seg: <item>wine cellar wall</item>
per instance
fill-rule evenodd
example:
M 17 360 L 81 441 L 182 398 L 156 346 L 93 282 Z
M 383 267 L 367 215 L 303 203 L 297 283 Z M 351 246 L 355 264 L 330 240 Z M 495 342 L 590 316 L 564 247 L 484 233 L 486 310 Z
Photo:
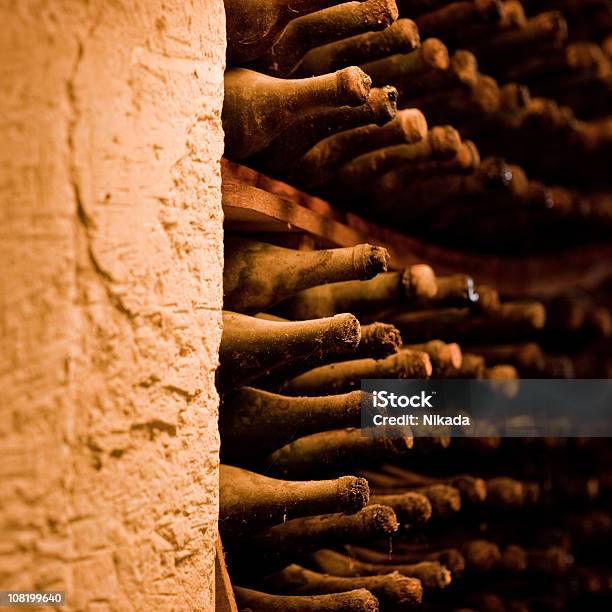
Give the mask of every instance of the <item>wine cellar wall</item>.
M 218 486 L 217 396 L 214 380 L 221 331 L 222 229 L 220 160 L 223 150 L 221 119 L 225 57 L 225 28 L 223 1 L 135 0 L 128 2 L 50 0 L 42 2 L 0 2 L 0 204 L 2 215 L 0 246 L 0 351 L 1 409 L 0 589 L 66 591 L 66 606 L 60 610 L 93 611 L 214 610 L 214 573 Z
M 406 430 L 392 438 L 367 437 L 361 431 L 361 379 L 484 379 L 512 396 L 522 378 L 609 378 L 612 373 L 612 243 L 612 3 L 605 0 L 401 0 L 262 2 L 255 0 L 226 0 L 228 46 L 224 109 L 223 205 L 225 216 L 224 309 L 219 371 L 221 458 L 219 527 L 228 573 L 219 610 L 269 611 L 480 610 L 609 610 L 612 603 L 610 445 L 607 439 L 504 438 L 494 428 L 477 438 L 417 437 Z

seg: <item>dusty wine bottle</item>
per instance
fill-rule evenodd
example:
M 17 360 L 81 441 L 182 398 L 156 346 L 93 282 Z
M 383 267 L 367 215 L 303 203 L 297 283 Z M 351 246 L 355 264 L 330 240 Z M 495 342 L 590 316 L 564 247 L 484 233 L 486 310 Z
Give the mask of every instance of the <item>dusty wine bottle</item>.
M 281 389 L 285 392 L 292 395 L 301 394 L 310 395 L 324 393 L 337 393 L 346 392 L 359 387 L 363 378 L 428 378 L 432 372 L 432 366 L 429 357 L 426 353 L 406 350 L 383 359 L 361 359 L 340 362 L 318 367 L 297 376 L 286 383 Z
M 397 90 L 389 85 L 371 90 L 365 103 L 354 108 L 347 106 L 314 112 L 305 117 L 294 122 L 286 129 L 263 151 L 252 158 L 252 164 L 273 173 L 282 173 L 293 165 L 317 143 L 330 135 L 350 129 L 369 124 L 383 125 L 393 119 L 397 111 Z
M 354 427 L 311 434 L 298 439 L 273 452 L 264 463 L 272 471 L 279 474 L 306 475 L 318 471 L 329 470 L 348 465 L 352 466 L 357 462 L 404 455 L 412 448 L 413 440 L 407 428 L 403 428 L 392 437 L 376 437 L 364 435 L 361 430 Z
M 476 84 L 479 75 L 477 60 L 473 53 L 465 50 L 456 50 L 450 58 L 448 67 L 434 70 L 416 79 L 411 79 L 401 91 L 402 105 L 409 99 L 441 90 L 453 89 L 458 86 L 472 86 Z
M 328 549 L 324 549 L 310 555 L 313 563 L 319 571 L 336 576 L 362 576 L 388 574 L 396 571 L 403 575 L 420 579 L 424 589 L 442 589 L 449 585 L 451 581 L 450 571 L 438 562 L 431 562 L 427 561 L 413 564 L 391 565 L 365 563 Z
M 448 50 L 441 40 L 430 38 L 423 42 L 421 46 L 408 54 L 397 54 L 367 63 L 361 64 L 362 69 L 371 77 L 373 83 L 377 86 L 388 84 L 403 88 L 404 81 L 408 83 L 406 88 L 409 89 L 409 83 L 411 79 L 425 75 L 433 71 L 448 69 L 450 62 Z
M 225 399 L 220 414 L 220 421 L 219 425 L 222 439 L 222 453 L 224 458 L 239 461 L 264 455 L 288 443 L 294 438 L 326 430 L 344 427 L 359 427 L 361 420 L 362 391 L 355 391 L 340 395 L 330 395 L 319 397 L 289 397 L 250 387 L 242 387 L 236 393 Z
M 299 596 L 273 595 L 241 587 L 235 586 L 234 591 L 238 603 L 242 612 L 248 607 L 254 612 L 378 612 L 379 608 L 378 601 L 367 589 L 358 589 L 347 592 L 321 595 L 307 595 Z
M 388 606 L 392 608 L 409 606 L 421 603 L 422 599 L 422 585 L 418 579 L 404 576 L 396 572 L 385 575 L 357 577 L 338 577 L 319 573 L 292 563 L 281 571 L 268 577 L 266 581 L 274 590 L 295 595 L 309 595 L 334 593 L 363 588 L 375 595 L 383 606 Z
M 254 313 L 269 308 L 287 297 L 313 286 L 350 280 L 366 280 L 386 271 L 389 263 L 389 255 L 385 248 L 365 244 L 343 248 L 313 251 L 303 251 L 284 248 L 260 242 L 238 238 L 227 238 L 225 243 L 224 284 L 224 308 L 237 312 Z
M 409 19 L 400 19 L 380 32 L 370 32 L 348 38 L 344 38 L 316 48 L 312 48 L 304 57 L 302 61 L 301 70 L 304 75 L 317 75 L 329 73 L 336 69 L 371 61 L 399 53 L 407 53 L 417 48 L 420 43 L 419 33 L 415 23 Z
M 271 478 L 239 468 L 221 464 L 220 469 L 220 494 L 219 527 L 222 533 L 230 537 L 237 537 L 257 531 L 286 519 L 326 512 L 355 512 L 367 505 L 369 494 L 368 485 L 366 479 L 349 476 L 345 476 L 332 480 L 310 481 L 288 481 Z
M 396 114 L 393 120 L 383 126 L 367 125 L 338 133 L 323 139 L 302 156 L 286 174 L 289 183 L 308 188 L 319 186 L 330 180 L 342 165 L 358 155 L 381 148 L 398 144 L 413 144 L 422 140 L 427 135 L 427 121 L 419 109 L 404 109 Z
M 415 20 L 423 36 L 444 36 L 447 32 L 451 34 L 468 26 L 474 22 L 485 21 L 495 22 L 500 20 L 502 16 L 502 0 L 475 0 L 471 2 L 454 2 L 425 14 L 418 16 Z
M 457 155 L 461 145 L 461 139 L 459 133 L 451 126 L 437 126 L 428 131 L 426 139 L 414 144 L 402 144 L 383 148 L 357 157 L 346 164 L 341 168 L 334 182 L 333 190 L 336 197 L 342 196 L 346 199 L 352 198 L 366 190 L 376 177 L 395 169 L 427 159 L 450 159 Z
M 371 496 L 370 501 L 371 504 L 379 504 L 391 507 L 395 512 L 401 525 L 411 527 L 421 525 L 425 523 L 430 519 L 432 512 L 431 502 L 425 496 L 419 493 L 411 492 L 402 492 L 402 493 Z
M 476 354 L 463 352 L 462 357 L 463 357 L 461 369 L 458 374 L 458 378 L 465 378 L 482 379 L 485 375 L 485 361 L 483 357 Z
M 330 316 L 338 312 L 353 312 L 358 316 L 362 314 L 373 313 L 398 305 L 413 305 L 433 298 L 437 291 L 436 277 L 430 266 L 422 264 L 405 267 L 403 271 L 382 273 L 367 281 L 357 282 L 349 281 L 316 286 L 298 293 L 278 306 L 278 312 L 292 319 L 300 320 Z
M 407 349 L 424 352 L 428 354 L 432 364 L 433 372 L 433 376 L 442 377 L 448 377 L 455 374 L 461 368 L 462 358 L 462 352 L 460 346 L 455 343 L 445 343 L 439 340 L 432 340 L 426 343 L 405 345 Z
M 320 10 L 335 4 L 339 4 L 343 0 L 282 0 L 272 3 L 259 0 L 224 0 L 226 15 L 228 65 L 234 65 L 252 60 L 266 52 L 272 45 L 288 23 L 296 17 Z
M 219 354 L 221 365 L 217 372 L 217 379 L 220 389 L 227 391 L 241 384 L 245 384 L 278 367 L 296 360 L 317 355 L 321 356 L 346 353 L 357 349 L 360 339 L 360 326 L 356 318 L 350 314 L 343 314 L 328 318 L 309 321 L 284 323 L 264 320 L 228 311 L 223 311 L 223 330 Z
M 224 77 L 225 91 L 222 119 L 225 136 L 225 155 L 232 159 L 241 159 L 252 155 L 268 146 L 283 131 L 315 112 L 350 106 L 358 107 L 367 101 L 371 80 L 363 71 L 356 67 L 350 67 L 332 74 L 304 79 L 279 79 L 246 69 L 239 68 L 227 70 Z
M 453 275 L 441 276 L 437 276 L 438 290 L 435 296 L 428 302 L 428 306 L 432 306 L 459 307 L 477 303 L 479 299 L 479 295 L 475 288 L 474 281 L 471 276 L 464 274 L 451 274 Z
M 384 464 L 382 467 L 383 471 L 397 478 L 398 482 L 402 486 L 423 486 L 435 484 L 442 484 L 457 488 L 460 492 L 462 501 L 463 499 L 472 503 L 479 503 L 485 500 L 487 493 L 486 484 L 483 479 L 467 474 L 463 474 L 441 477 L 433 477 L 413 472 L 392 464 Z
M 292 74 L 298 67 L 303 57 L 312 49 L 351 37 L 356 37 L 362 33 L 386 28 L 398 18 L 398 10 L 395 0 L 367 0 L 359 2 L 347 2 L 297 18 L 291 21 L 267 53 L 256 61 L 256 69 L 276 76 L 285 77 Z M 355 62 L 341 65 L 341 68 L 355 64 Z M 334 70 L 326 70 L 323 75 Z M 304 74 L 311 76 L 306 70 Z
M 461 553 L 457 548 L 448 548 L 440 550 L 430 550 L 417 544 L 412 552 L 407 549 L 401 548 L 401 552 L 397 551 L 395 545 L 390 552 L 383 552 L 360 546 L 350 545 L 344 546 L 350 556 L 367 563 L 400 565 L 405 564 L 413 564 L 425 561 L 434 561 L 439 563 L 450 571 L 453 579 L 461 576 L 465 568 L 465 559 Z
M 281 564 L 281 567 L 304 554 L 318 549 L 322 546 L 329 546 L 378 537 L 387 537 L 396 532 L 399 526 L 394 512 L 390 507 L 378 505 L 369 505 L 356 513 L 349 515 L 340 513 L 310 516 L 285 521 L 253 536 L 247 542 L 241 543 L 241 549 L 246 548 L 249 558 L 265 559 L 267 564 Z

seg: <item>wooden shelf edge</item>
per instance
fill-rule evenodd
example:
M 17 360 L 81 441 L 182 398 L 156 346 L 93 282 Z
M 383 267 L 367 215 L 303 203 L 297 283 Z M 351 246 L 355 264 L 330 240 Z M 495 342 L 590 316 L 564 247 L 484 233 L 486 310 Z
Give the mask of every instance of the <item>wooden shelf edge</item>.
M 542 297 L 553 296 L 575 288 L 593 289 L 612 277 L 612 245 L 599 245 L 568 250 L 564 252 L 525 257 L 506 257 L 467 253 L 424 242 L 367 221 L 357 215 L 340 211 L 324 200 L 305 193 L 287 184 L 230 161 L 223 158 L 221 166 L 223 181 L 223 203 L 227 229 L 238 231 L 277 232 L 307 232 L 323 246 L 351 246 L 364 241 L 386 247 L 390 253 L 393 267 L 398 268 L 417 263 L 429 263 L 439 275 L 462 271 L 471 274 L 477 282 L 494 285 L 505 295 L 517 297 L 538 296 Z

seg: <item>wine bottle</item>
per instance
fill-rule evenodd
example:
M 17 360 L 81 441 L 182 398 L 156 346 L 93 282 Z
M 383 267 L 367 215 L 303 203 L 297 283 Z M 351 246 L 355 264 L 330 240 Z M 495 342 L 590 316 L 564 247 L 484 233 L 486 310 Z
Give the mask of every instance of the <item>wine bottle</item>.
M 568 25 L 561 12 L 555 11 L 549 11 L 529 18 L 523 27 L 502 32 L 488 39 L 477 42 L 471 47 L 478 57 L 485 60 L 487 65 L 498 66 L 515 62 L 523 54 L 533 57 L 533 50 L 535 46 L 547 43 L 551 46 L 559 46 L 568 38 Z
M 246 384 L 267 372 L 293 361 L 315 355 L 345 354 L 358 347 L 360 339 L 360 327 L 356 318 L 350 314 L 343 314 L 328 318 L 309 321 L 284 323 L 263 320 L 232 312 L 223 311 L 223 330 L 219 354 L 221 365 L 217 373 L 217 379 L 221 389 L 227 391 L 241 384 Z
M 419 487 L 413 490 L 428 498 L 432 507 L 432 517 L 435 519 L 441 519 L 446 518 L 457 512 L 461 509 L 461 499 L 459 490 L 457 488 L 442 484 L 432 484 L 425 486 Z
M 225 399 L 220 414 L 220 429 L 222 441 L 222 456 L 235 461 L 242 461 L 264 455 L 288 443 L 294 438 L 326 430 L 344 427 L 359 427 L 361 420 L 362 391 L 356 391 L 339 395 L 330 395 L 319 397 L 289 397 L 250 387 L 242 387 L 236 393 Z
M 333 193 L 338 197 L 342 196 L 344 199 L 353 198 L 371 185 L 375 178 L 389 171 L 417 162 L 427 159 L 450 159 L 457 155 L 461 145 L 461 139 L 459 133 L 452 126 L 438 126 L 429 130 L 426 139 L 414 144 L 402 144 L 384 148 L 358 156 L 343 166 L 340 170 L 334 182 Z
M 349 281 L 316 286 L 298 293 L 278 306 L 278 311 L 285 316 L 298 320 L 331 316 L 338 312 L 353 312 L 358 315 L 378 312 L 397 305 L 413 305 L 433 298 L 437 291 L 436 277 L 432 269 L 424 263 L 406 267 L 403 271 L 388 272 L 379 274 L 370 280 L 358 282 Z
M 500 301 L 500 297 L 498 291 L 494 288 L 487 285 L 480 284 L 475 287 L 475 292 L 478 296 L 478 300 L 476 302 L 476 309 L 480 312 L 486 314 L 493 314 L 499 310 L 501 302 Z
M 483 21 L 496 22 L 501 20 L 502 14 L 502 0 L 475 0 L 471 2 L 455 2 L 414 18 L 423 36 L 443 36 L 448 33 L 452 34 L 470 25 L 474 22 Z
M 442 338 L 446 340 L 457 340 L 463 338 L 490 342 L 495 339 L 514 338 L 518 340 L 520 336 L 528 334 L 543 327 L 546 315 L 543 305 L 537 302 L 508 302 L 501 305 L 499 311 L 485 317 L 472 315 L 467 308 L 451 308 L 404 313 L 393 317 L 389 317 L 389 321 L 399 329 L 403 337 L 423 341 L 435 338 Z
M 339 4 L 343 0 L 282 0 L 274 3 L 262 2 L 258 0 L 224 0 L 226 15 L 228 65 L 234 65 L 252 60 L 266 52 L 272 45 L 288 23 L 293 19 L 301 15 L 320 10 L 335 4 Z
M 401 99 L 407 105 L 417 107 L 424 112 L 431 123 L 450 123 L 461 126 L 487 120 L 487 117 L 494 115 L 500 108 L 500 88 L 496 80 L 489 76 L 480 74 L 475 83 L 466 86 L 462 84 L 456 87 L 433 92 L 409 98 L 405 96 L 404 91 L 400 86 Z
M 458 378 L 477 379 L 484 379 L 486 366 L 484 358 L 477 354 L 462 352 L 462 364 L 460 372 L 458 374 Z
M 507 571 L 514 573 L 526 572 L 541 573 L 551 575 L 564 575 L 572 565 L 573 559 L 563 547 L 554 546 L 542 550 L 536 549 L 526 549 L 520 546 L 511 544 L 504 549 L 501 555 L 500 563 L 501 567 Z
M 448 69 L 450 62 L 448 50 L 442 41 L 434 38 L 428 38 L 415 50 L 406 54 L 397 54 L 373 61 L 361 64 L 362 69 L 370 76 L 375 86 L 390 84 L 403 88 L 403 83 L 409 83 L 411 79 L 419 78 L 433 71 Z
M 400 554 L 396 549 L 396 545 L 391 552 L 382 552 L 361 546 L 347 545 L 345 548 L 350 556 L 367 563 L 401 565 L 406 564 L 413 564 L 425 561 L 433 561 L 439 563 L 450 571 L 453 579 L 460 577 L 465 569 L 465 559 L 461 553 L 457 548 L 448 548 L 440 550 L 430 550 L 419 545 L 415 545 L 413 552 L 408 552 L 402 547 Z
M 400 53 L 408 53 L 418 47 L 420 43 L 419 30 L 411 19 L 400 19 L 380 32 L 371 32 L 337 40 L 310 50 L 302 59 L 301 70 L 304 75 L 316 75 L 325 74 L 346 66 L 356 65 Z
M 357 67 L 349 67 L 335 73 L 306 79 L 279 79 L 246 69 L 238 68 L 226 71 L 224 79 L 225 93 L 222 117 L 225 136 L 225 155 L 232 159 L 241 159 L 252 155 L 268 146 L 283 131 L 315 112 L 322 112 L 347 106 L 359 106 L 366 102 L 370 89 L 371 79 Z
M 361 326 L 361 340 L 356 354 L 361 357 L 368 358 L 380 359 L 397 353 L 402 344 L 401 334 L 394 326 L 384 323 L 377 322 Z
M 537 377 L 545 372 L 546 366 L 545 356 L 539 345 L 533 342 L 526 342 L 526 343 L 499 345 L 480 345 L 471 349 L 476 353 L 481 355 L 486 359 L 487 363 L 494 365 L 505 364 L 509 364 L 514 366 L 527 377 Z
M 349 577 L 388 574 L 396 571 L 405 576 L 417 578 L 421 581 L 424 589 L 443 589 L 451 583 L 451 573 L 438 562 L 422 562 L 413 564 L 391 565 L 365 563 L 328 549 L 322 549 L 311 555 L 312 562 L 318 570 L 331 575 Z
M 525 488 L 522 482 L 508 477 L 498 477 L 487 480 L 487 504 L 496 508 L 512 508 L 521 507 L 525 500 Z
M 369 494 L 368 485 L 366 479 L 349 476 L 345 476 L 332 480 L 310 481 L 288 481 L 271 478 L 239 468 L 221 464 L 220 469 L 220 494 L 219 527 L 222 533 L 230 537 L 237 537 L 257 531 L 286 519 L 324 512 L 355 512 L 367 505 Z
M 432 365 L 434 377 L 448 377 L 455 374 L 461 368 L 462 358 L 462 354 L 460 346 L 455 343 L 445 343 L 439 340 L 432 340 L 425 343 L 404 345 L 408 349 L 424 352 L 429 355 Z
M 291 395 L 302 394 L 310 395 L 325 393 L 337 393 L 346 392 L 359 387 L 363 378 L 428 378 L 433 371 L 429 357 L 426 353 L 406 350 L 383 359 L 362 359 L 339 362 L 315 368 L 292 379 L 283 386 L 283 391 Z
M 452 174 L 419 178 L 409 174 L 405 175 L 401 172 L 388 173 L 376 182 L 375 188 L 371 189 L 369 206 L 383 213 L 389 221 L 396 221 L 404 226 L 411 223 L 436 220 L 436 216 L 447 209 L 456 210 L 455 203 L 506 192 L 512 179 L 511 170 L 504 160 L 497 158 L 486 158 L 476 171 L 469 175 Z M 402 206 L 406 202 L 410 202 L 411 206 Z
M 461 495 L 461 499 L 473 503 L 480 503 L 485 500 L 487 493 L 486 483 L 483 479 L 467 474 L 463 474 L 441 477 L 433 477 L 420 474 L 399 467 L 392 464 L 384 464 L 382 467 L 383 471 L 397 478 L 399 486 L 425 486 L 435 484 L 444 484 L 458 489 Z
M 483 539 L 464 541 L 461 546 L 461 551 L 464 557 L 467 570 L 473 573 L 478 573 L 489 572 L 498 566 L 501 560 L 501 552 L 497 544 Z
M 331 135 L 350 129 L 370 124 L 382 126 L 394 118 L 397 110 L 397 90 L 389 85 L 384 87 L 371 89 L 365 103 L 354 108 L 347 106 L 325 110 L 318 110 L 294 122 L 286 129 L 263 151 L 252 159 L 252 164 L 269 172 L 279 174 L 292 166 L 318 142 Z
M 398 144 L 414 144 L 427 136 L 427 123 L 423 114 L 417 109 L 404 109 L 396 114 L 393 120 L 382 126 L 371 124 L 338 133 L 324 139 L 314 146 L 287 171 L 286 178 L 290 183 L 306 188 L 313 188 L 328 182 L 342 165 L 358 155 L 381 148 Z
M 406 103 L 408 99 L 417 98 L 424 95 L 442 90 L 454 89 L 459 86 L 475 86 L 479 76 L 477 59 L 473 53 L 465 50 L 456 50 L 450 58 L 448 67 L 430 71 L 418 79 L 409 80 L 401 91 L 402 106 Z
M 247 606 L 254 612 L 379 612 L 378 600 L 367 589 L 358 589 L 347 592 L 321 595 L 298 596 L 276 595 L 269 594 L 242 587 L 234 586 L 234 592 L 240 608 L 243 612 Z
M 317 471 L 333 470 L 343 466 L 352 466 L 359 461 L 370 461 L 386 457 L 405 455 L 412 447 L 412 438 L 406 428 L 394 433 L 394 437 L 376 437 L 364 435 L 361 430 L 354 427 L 311 434 L 298 439 L 271 453 L 264 464 L 272 471 L 279 474 L 307 475 Z
M 371 504 L 379 504 L 391 507 L 396 514 L 398 519 L 402 525 L 410 527 L 419 526 L 425 523 L 430 519 L 432 512 L 431 502 L 425 496 L 419 493 L 411 492 L 402 492 L 402 493 L 371 496 L 370 501 Z
M 454 274 L 450 275 L 437 277 L 438 289 L 437 293 L 426 305 L 431 306 L 459 307 L 472 304 L 478 303 L 479 295 L 475 288 L 474 281 L 471 276 L 464 274 Z
M 310 287 L 332 282 L 369 279 L 381 272 L 386 272 L 389 262 L 389 254 L 385 248 L 363 244 L 352 247 L 313 251 L 303 251 L 284 248 L 250 240 L 229 237 L 225 242 L 224 289 L 224 308 L 238 312 L 257 312 L 268 308 L 288 297 Z
M 298 595 L 311 595 L 333 593 L 362 588 L 368 589 L 383 605 L 394 609 L 419 604 L 422 600 L 422 586 L 418 579 L 408 577 L 395 572 L 385 575 L 357 577 L 338 577 L 313 571 L 295 564 L 291 564 L 279 572 L 268 577 L 266 582 L 276 591 Z
M 472 141 L 467 140 L 462 142 L 456 154 L 453 158 L 446 160 L 440 160 L 432 158 L 426 158 L 420 161 L 401 165 L 396 169 L 392 170 L 387 174 L 392 174 L 396 172 L 401 176 L 401 180 L 405 181 L 412 177 L 417 179 L 432 175 L 465 174 L 471 174 L 480 167 L 480 157 L 478 149 Z
M 391 25 L 398 18 L 398 10 L 395 0 L 367 0 L 359 2 L 347 2 L 297 18 L 291 21 L 267 53 L 256 61 L 256 69 L 276 76 L 285 77 L 295 72 L 304 56 L 311 50 L 344 39 L 349 39 L 373 30 L 381 30 Z M 341 66 L 355 65 L 355 61 Z M 333 71 L 326 70 L 322 75 Z M 309 76 L 308 71 L 303 72 Z
M 284 566 L 291 560 L 318 549 L 322 546 L 340 544 L 378 537 L 387 537 L 396 532 L 399 526 L 394 512 L 390 507 L 378 505 L 369 505 L 356 513 L 349 515 L 339 513 L 304 517 L 285 521 L 256 534 L 245 543 L 241 542 L 240 546 L 244 555 L 244 547 L 248 557 L 264 560 L 266 564 L 280 564 Z

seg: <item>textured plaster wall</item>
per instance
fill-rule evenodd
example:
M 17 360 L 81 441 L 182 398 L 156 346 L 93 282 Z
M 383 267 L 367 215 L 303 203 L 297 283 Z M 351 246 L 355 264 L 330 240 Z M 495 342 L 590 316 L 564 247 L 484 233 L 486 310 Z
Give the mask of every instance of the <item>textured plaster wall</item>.
M 221 122 L 225 41 L 223 0 L 46 0 L 0 0 L 0 483 L 0 589 L 66 589 L 69 610 L 213 610 L 213 570 L 217 507 L 217 396 L 213 385 L 220 331 L 222 240 L 219 160 L 223 149 Z

